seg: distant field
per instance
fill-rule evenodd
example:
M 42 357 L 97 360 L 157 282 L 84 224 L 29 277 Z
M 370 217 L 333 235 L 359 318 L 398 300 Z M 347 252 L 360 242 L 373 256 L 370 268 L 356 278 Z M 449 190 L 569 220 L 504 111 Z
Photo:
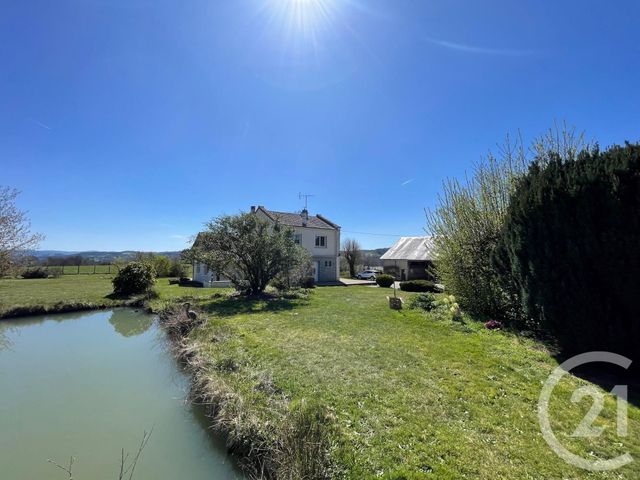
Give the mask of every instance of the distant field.
M 64 275 L 75 274 L 109 274 L 117 272 L 117 268 L 113 265 L 94 265 L 96 266 L 89 265 L 73 266 L 60 266 L 44 267 L 47 269 L 62 269 Z
M 58 270 L 62 269 L 64 275 L 89 274 L 113 274 L 117 272 L 117 267 L 114 265 L 69 265 L 65 266 L 48 266 L 42 267 L 48 270 Z M 192 265 L 184 265 L 187 269 L 187 275 L 191 277 L 192 275 Z
M 113 290 L 112 283 L 113 275 L 97 274 L 95 275 L 65 275 L 57 278 L 39 279 L 0 279 L 0 317 L 11 316 L 12 312 L 40 307 L 53 310 L 59 305 L 90 304 L 96 308 L 118 306 L 124 304 L 123 300 L 109 298 Z M 206 298 L 211 296 L 216 289 L 208 289 L 170 285 L 168 278 L 159 278 L 154 288 L 158 294 L 158 298 L 153 300 L 153 304 L 159 304 L 167 300 L 178 298 Z

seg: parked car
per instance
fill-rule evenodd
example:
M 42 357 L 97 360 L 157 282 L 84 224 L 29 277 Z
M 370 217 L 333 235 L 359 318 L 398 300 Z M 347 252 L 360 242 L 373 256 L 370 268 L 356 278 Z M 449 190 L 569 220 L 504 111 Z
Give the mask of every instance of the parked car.
M 370 280 L 375 281 L 377 272 L 373 270 L 365 270 L 365 271 L 358 273 L 356 276 L 357 279 L 366 280 Z

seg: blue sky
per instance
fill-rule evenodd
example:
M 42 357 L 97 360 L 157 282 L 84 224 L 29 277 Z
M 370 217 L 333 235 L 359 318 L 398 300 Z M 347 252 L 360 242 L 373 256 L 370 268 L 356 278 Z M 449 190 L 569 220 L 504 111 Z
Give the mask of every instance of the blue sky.
M 18 206 L 29 211 L 34 229 L 48 236 L 41 249 L 180 250 L 207 219 L 222 213 L 235 213 L 257 203 L 276 210 L 297 210 L 303 207 L 297 192 L 311 193 L 310 211 L 321 213 L 343 226 L 343 237 L 355 237 L 366 247 L 389 246 L 395 237 L 351 232 L 420 236 L 424 227 L 424 208 L 433 206 L 445 176 L 459 176 L 510 132 L 520 131 L 526 139 L 539 135 L 556 121 L 568 121 L 605 145 L 640 139 L 640 37 L 637 26 L 640 2 L 546 1 L 271 0 L 197 1 L 131 0 L 3 0 L 0 8 L 0 182 L 22 190 Z

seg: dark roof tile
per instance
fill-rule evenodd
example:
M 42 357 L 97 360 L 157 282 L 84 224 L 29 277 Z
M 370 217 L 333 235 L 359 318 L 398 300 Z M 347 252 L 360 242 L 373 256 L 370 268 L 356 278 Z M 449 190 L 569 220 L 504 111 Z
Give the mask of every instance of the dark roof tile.
M 268 210 L 263 207 L 258 207 L 271 218 L 283 225 L 298 227 L 303 227 L 303 218 L 300 213 L 280 212 Z M 313 216 L 309 215 L 306 227 L 312 228 L 329 229 L 333 230 L 339 228 L 337 225 L 320 215 Z

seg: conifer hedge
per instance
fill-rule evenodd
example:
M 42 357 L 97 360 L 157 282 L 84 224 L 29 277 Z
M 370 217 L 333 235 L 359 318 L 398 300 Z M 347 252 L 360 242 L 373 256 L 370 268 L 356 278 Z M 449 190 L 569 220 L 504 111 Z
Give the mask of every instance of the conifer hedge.
M 627 144 L 601 151 L 597 148 L 582 151 L 575 159 L 562 159 L 557 156 L 532 164 L 513 192 L 493 260 L 504 289 L 518 298 L 525 314 L 540 327 L 556 337 L 565 353 L 572 354 L 595 350 L 607 350 L 634 358 L 640 344 L 640 144 Z

